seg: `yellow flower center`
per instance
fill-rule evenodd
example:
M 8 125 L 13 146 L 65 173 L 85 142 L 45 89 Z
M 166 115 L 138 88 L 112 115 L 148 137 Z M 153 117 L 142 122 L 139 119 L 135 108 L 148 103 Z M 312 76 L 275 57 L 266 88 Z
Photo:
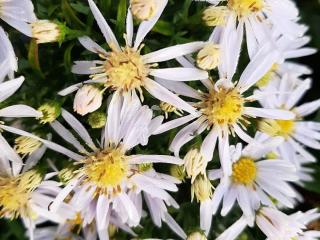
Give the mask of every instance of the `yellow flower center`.
M 41 147 L 42 143 L 39 141 L 33 138 L 22 136 L 21 136 L 15 139 L 15 149 L 17 153 L 22 154 L 30 154 L 32 153 Z
M 277 65 L 279 64 L 273 64 L 269 71 L 256 83 L 256 86 L 260 87 L 260 88 L 268 85 L 269 83 L 272 79 L 275 73 L 279 66 Z
M 281 136 L 285 138 L 286 139 L 290 137 L 293 133 L 295 129 L 295 121 L 293 120 L 279 120 L 263 119 L 259 124 L 259 130 L 271 136 Z
M 219 91 L 211 90 L 205 99 L 200 103 L 199 107 L 208 120 L 210 125 L 233 125 L 238 121 L 242 119 L 242 115 L 244 107 L 245 100 L 241 95 L 236 89 L 228 89 L 220 88 Z
M 253 13 L 258 12 L 262 10 L 264 6 L 264 0 L 228 0 L 228 6 L 231 10 L 235 11 L 239 18 L 240 17 L 245 17 Z
M 32 217 L 34 214 L 29 206 L 29 201 L 32 193 L 40 184 L 42 179 L 40 175 L 36 171 L 32 170 L 15 177 L 0 177 L 0 216 L 9 218 L 14 219 L 20 216 L 20 215 L 25 216 Z
M 229 12 L 229 11 L 228 7 L 224 6 L 211 6 L 204 11 L 203 14 L 202 18 L 206 25 L 209 26 L 213 27 L 216 26 L 220 26 L 225 25 L 226 17 L 228 16 Z
M 87 178 L 86 181 L 94 184 L 102 189 L 111 188 L 115 189 L 127 178 L 129 167 L 126 156 L 122 152 L 119 148 L 109 148 L 111 149 L 106 149 L 84 160 L 84 165 L 82 169 Z
M 149 68 L 152 65 L 146 65 L 143 60 L 140 54 L 141 48 L 137 51 L 130 47 L 126 47 L 121 50 L 113 49 L 108 55 L 102 54 L 98 55 L 106 61 L 100 66 L 91 68 L 98 72 L 90 77 L 93 79 L 106 79 L 105 86 L 109 88 L 109 87 L 115 90 L 121 90 L 126 92 L 137 89 L 141 94 L 141 87 L 144 85 L 144 81 L 147 77 L 149 73 Z
M 244 157 L 240 159 L 240 160 L 233 164 L 232 169 L 232 179 L 234 183 L 239 184 L 248 185 L 252 185 L 256 178 L 257 172 L 256 164 L 255 164 L 254 160 L 251 159 L 246 157 Z

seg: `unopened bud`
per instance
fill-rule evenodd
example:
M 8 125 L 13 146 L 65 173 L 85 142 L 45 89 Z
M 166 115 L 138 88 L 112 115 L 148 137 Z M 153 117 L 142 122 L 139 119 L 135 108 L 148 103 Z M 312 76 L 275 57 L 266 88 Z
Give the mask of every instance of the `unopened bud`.
M 54 121 L 60 116 L 61 112 L 61 107 L 59 103 L 52 101 L 50 102 L 48 102 L 42 105 L 38 108 L 38 111 L 42 112 L 43 115 L 39 118 L 41 124 L 50 123 Z
M 202 50 L 200 50 L 197 56 L 196 62 L 197 62 L 198 67 L 204 70 L 210 70 L 214 69 L 219 65 L 220 61 L 220 50 L 219 45 L 217 45 L 212 43 L 208 43 Z
M 98 88 L 92 85 L 85 85 L 79 89 L 76 94 L 74 101 L 74 111 L 83 116 L 87 114 L 95 111 L 100 107 L 102 103 L 103 95 L 102 91 Z
M 228 15 L 229 9 L 225 6 L 214 6 L 207 8 L 203 13 L 203 21 L 209 26 L 219 26 L 224 25 L 226 20 L 226 16 Z
M 106 123 L 107 119 L 106 114 L 103 112 L 98 111 L 90 114 L 88 118 L 88 122 L 91 127 L 95 129 L 104 127 Z
M 130 0 L 131 8 L 132 13 L 134 17 L 141 21 L 150 19 L 155 15 L 157 6 L 155 0 Z
M 191 192 L 192 200 L 194 199 L 194 195 L 196 196 L 197 200 L 198 201 L 203 202 L 210 199 L 212 195 L 212 191 L 213 187 L 211 184 L 210 180 L 205 176 L 201 175 L 199 175 L 193 183 L 191 188 Z
M 188 240 L 207 240 L 206 236 L 204 236 L 206 235 L 200 232 L 194 232 L 188 236 L 187 239 Z
M 199 151 L 198 149 L 192 149 L 185 155 L 184 160 L 184 167 L 188 178 L 191 178 L 191 183 L 193 183 L 196 178 L 199 174 L 205 175 L 206 172 L 207 162 L 203 156 Z
M 66 26 L 60 23 L 56 23 L 48 20 L 39 20 L 37 21 L 36 21 L 31 24 L 32 30 L 32 37 L 35 38 L 37 43 L 39 44 L 44 43 L 55 42 L 59 42 L 63 40 L 65 36 L 66 32 Z

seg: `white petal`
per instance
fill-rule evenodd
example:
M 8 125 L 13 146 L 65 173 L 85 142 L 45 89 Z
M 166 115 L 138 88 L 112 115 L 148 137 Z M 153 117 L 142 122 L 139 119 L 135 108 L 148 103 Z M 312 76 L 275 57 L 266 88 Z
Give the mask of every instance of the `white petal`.
M 85 36 L 78 38 L 79 42 L 88 50 L 94 53 L 101 54 L 99 53 L 107 54 L 107 52 L 100 46 L 89 37 L 88 36 Z
M 66 111 L 67 110 L 62 109 L 62 111 L 61 115 L 65 120 L 77 133 L 83 140 L 88 146 L 94 150 L 96 149 L 96 147 L 91 138 L 88 132 L 85 128 L 73 115 Z
M 183 160 L 177 157 L 172 156 L 160 155 L 132 155 L 129 159 L 129 163 L 132 164 L 136 164 L 155 163 L 165 163 L 172 164 L 181 165 L 184 163 Z
M 42 113 L 28 106 L 24 105 L 13 105 L 8 107 L 7 107 L 0 110 L 0 116 L 5 117 L 35 117 L 37 118 L 42 116 Z
M 162 62 L 176 58 L 182 56 L 193 53 L 199 50 L 203 47 L 205 43 L 203 42 L 194 42 L 190 43 L 177 45 L 159 50 L 154 52 L 152 52 L 143 56 L 143 59 L 145 63 L 151 63 Z
M 5 100 L 16 92 L 20 87 L 24 81 L 24 77 L 21 77 L 11 80 L 5 82 L 0 84 L 0 102 L 4 101 Z
M 173 68 L 159 69 L 155 69 L 151 70 L 149 74 L 155 77 L 156 77 L 168 80 L 177 81 L 193 81 L 197 80 L 206 79 L 208 78 L 208 73 L 205 71 L 195 68 L 186 68 L 180 67 L 182 68 Z
M 252 117 L 259 117 L 271 119 L 276 119 L 289 120 L 294 118 L 295 116 L 295 114 L 289 111 L 277 109 L 256 108 L 254 107 L 245 107 L 244 112 L 244 114 L 248 115 Z
M 153 27 L 156 23 L 160 17 L 163 11 L 167 4 L 168 0 L 163 0 L 159 1 L 160 0 L 156 1 L 157 5 L 157 11 L 153 17 L 149 20 L 145 21 L 142 21 L 137 32 L 136 39 L 135 38 L 134 48 L 137 49 L 139 49 L 138 48 L 148 33 Z
M 93 0 L 88 0 L 90 8 L 101 31 L 105 38 L 107 42 L 110 47 L 116 47 L 119 51 L 121 50 L 118 42 L 114 34 L 103 16 L 97 7 Z
M 148 92 L 156 98 L 162 101 L 170 104 L 178 108 L 186 111 L 194 115 L 196 115 L 196 109 L 191 106 L 183 100 L 176 95 L 171 92 L 156 82 L 150 79 L 145 80 L 145 87 Z

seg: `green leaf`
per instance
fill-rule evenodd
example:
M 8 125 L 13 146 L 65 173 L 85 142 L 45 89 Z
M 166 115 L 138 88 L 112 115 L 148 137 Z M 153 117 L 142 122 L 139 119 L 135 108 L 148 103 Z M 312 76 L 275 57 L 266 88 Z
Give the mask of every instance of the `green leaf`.
M 64 16 L 67 22 L 70 26 L 74 26 L 77 28 L 84 28 L 85 26 L 85 24 L 77 17 L 75 12 L 70 5 L 68 0 L 62 0 L 61 3 L 61 8 Z
M 165 21 L 159 20 L 155 26 L 154 25 L 153 31 L 161 34 L 165 36 L 169 36 L 174 35 L 174 26 L 170 23 Z
M 116 29 L 116 33 L 119 35 L 117 36 L 122 36 L 125 31 L 126 19 L 127 4 L 126 0 L 120 0 L 119 3 L 117 12 Z

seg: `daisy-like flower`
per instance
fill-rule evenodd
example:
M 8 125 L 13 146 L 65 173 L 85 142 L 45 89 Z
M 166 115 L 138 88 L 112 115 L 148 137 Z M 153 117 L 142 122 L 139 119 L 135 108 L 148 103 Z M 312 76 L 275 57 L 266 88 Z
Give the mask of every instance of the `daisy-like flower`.
M 261 231 L 265 234 L 267 238 L 266 240 L 290 240 L 294 239 L 303 240 L 314 240 L 318 239 L 320 235 L 320 231 L 308 231 L 306 225 L 312 221 L 320 218 L 320 216 L 316 209 L 314 209 L 304 213 L 300 212 L 290 215 L 286 215 L 286 214 L 274 208 L 267 207 L 263 207 L 258 210 L 256 215 L 255 222 Z M 243 216 L 218 237 L 217 240 L 232 240 L 236 239 L 239 235 L 248 225 L 250 226 L 252 220 L 250 220 Z
M 237 67 L 237 58 L 234 54 L 234 49 L 240 47 L 236 44 L 232 44 L 226 40 L 222 43 L 228 45 L 228 51 L 221 51 L 221 64 L 219 68 L 220 79 L 215 84 L 210 78 L 202 82 L 207 89 L 207 93 L 194 90 L 183 83 L 172 83 L 162 79 L 158 79 L 159 82 L 177 93 L 177 94 L 197 99 L 199 101 L 192 104 L 202 115 L 196 116 L 189 115 L 163 124 L 157 131 L 157 133 L 171 129 L 191 121 L 193 122 L 181 129 L 175 137 L 171 144 L 170 149 L 177 157 L 182 146 L 207 129 L 210 130 L 200 148 L 200 153 L 207 161 L 211 161 L 217 140 L 219 140 L 219 151 L 221 164 L 226 175 L 230 176 L 232 173 L 232 169 L 229 150 L 229 135 L 238 136 L 247 143 L 253 140 L 243 129 L 246 129 L 252 118 L 269 116 L 269 118 L 280 119 L 292 119 L 294 114 L 284 110 L 266 108 L 262 108 L 249 106 L 250 103 L 256 101 L 259 96 L 246 94 L 246 91 L 252 87 L 268 70 L 272 65 L 277 54 L 271 51 L 269 45 L 265 45 L 252 60 L 241 75 L 239 79 L 234 82 L 232 81 Z M 191 67 L 193 65 L 184 58 L 178 59 L 182 65 Z M 229 39 L 234 39 L 231 35 Z
M 60 184 L 49 179 L 53 176 L 50 173 L 43 177 L 37 171 L 32 169 L 42 157 L 45 151 L 46 147 L 42 146 L 27 157 L 25 161 L 12 149 L 8 143 L 1 141 L 0 164 L 0 217 L 11 219 L 21 218 L 29 233 L 30 239 L 33 239 L 33 231 L 35 228 L 36 224 L 49 220 L 58 223 L 63 223 L 67 218 L 73 216 L 67 214 L 65 211 L 71 212 L 69 206 L 63 203 L 59 211 L 55 213 L 48 211 L 48 207 L 60 191 Z
M 296 153 L 300 154 L 306 161 L 310 162 L 314 162 L 317 160 L 304 148 L 307 147 L 314 149 L 320 149 L 319 136 L 320 126 L 318 122 L 310 121 L 305 121 L 303 118 L 315 112 L 320 106 L 320 100 L 316 100 L 311 102 L 296 106 L 299 101 L 311 86 L 311 80 L 307 79 L 302 81 L 299 79 L 291 77 L 288 75 L 284 75 L 281 79 L 273 81 L 262 91 L 256 91 L 266 95 L 267 93 L 268 97 L 259 99 L 262 106 L 275 109 L 284 109 L 290 111 L 295 115 L 294 119 L 282 121 L 283 120 L 273 120 L 266 118 L 259 123 L 259 129 L 271 137 L 280 136 L 285 137 L 285 142 L 279 146 L 279 152 L 283 158 L 289 161 L 296 160 L 300 160 L 295 157 Z M 276 92 L 278 94 L 268 94 Z
M 16 72 L 18 68 L 18 65 L 16 57 L 11 43 L 7 36 L 6 32 L 0 27 L 0 65 L 1 69 L 0 76 L 0 82 L 4 81 L 7 75 L 11 80 L 14 76 L 14 72 Z
M 34 7 L 31 0 L 0 0 L 0 18 L 19 31 L 26 35 L 30 37 L 32 36 L 30 23 L 36 21 L 36 17 L 34 13 Z
M 98 83 L 102 84 L 104 88 L 109 88 L 122 94 L 136 92 L 140 92 L 140 97 L 143 101 L 143 95 L 142 88 L 146 89 L 151 95 L 160 100 L 190 113 L 195 113 L 195 109 L 167 89 L 150 78 L 155 77 L 160 77 L 172 81 L 189 81 L 193 80 L 206 79 L 208 76 L 207 72 L 194 68 L 169 68 L 157 69 L 158 63 L 167 61 L 183 55 L 192 53 L 202 48 L 204 42 L 196 42 L 173 46 L 143 55 L 142 56 L 141 51 L 143 46 L 142 42 L 147 34 L 156 23 L 167 3 L 167 0 L 155 0 L 156 8 L 156 13 L 151 19 L 141 22 L 133 42 L 134 29 L 131 9 L 128 10 L 126 27 L 127 33 L 125 37 L 127 45 L 121 48 L 112 31 L 95 4 L 92 0 L 88 0 L 92 12 L 110 48 L 110 52 L 105 50 L 88 37 L 80 37 L 80 42 L 86 49 L 98 55 L 100 59 L 93 61 L 77 61 L 71 71 L 77 74 L 90 74 L 91 80 L 83 82 L 86 84 Z M 79 89 L 84 83 L 79 83 L 68 88 L 58 93 L 63 96 Z M 76 102 L 75 105 L 80 105 Z
M 235 38 L 237 42 L 242 42 L 244 31 L 246 32 L 247 48 L 250 52 L 255 46 L 257 41 L 261 39 L 272 41 L 271 34 L 272 30 L 273 30 L 280 34 L 291 38 L 300 37 L 303 35 L 306 30 L 306 26 L 298 24 L 299 16 L 298 10 L 292 1 L 286 0 L 280 2 L 272 0 L 218 0 L 216 1 L 208 1 L 213 5 L 204 11 L 203 20 L 210 26 L 217 26 L 223 30 L 221 31 L 229 33 L 232 32 L 236 33 Z M 240 50 L 239 50 L 236 54 L 240 54 Z
M 266 154 L 272 151 L 281 143 L 282 138 L 271 140 L 261 143 L 255 142 L 242 149 L 241 143 L 236 146 L 230 146 L 231 157 L 233 161 L 232 166 L 232 176 L 224 176 L 222 170 L 211 170 L 208 175 L 210 180 L 215 180 L 220 179 L 220 183 L 216 188 L 212 198 L 212 211 L 214 215 L 223 199 L 221 215 L 226 216 L 237 201 L 245 216 L 253 216 L 255 211 L 259 208 L 261 204 L 272 206 L 272 198 L 278 201 L 288 207 L 294 207 L 294 199 L 296 196 L 294 189 L 290 186 L 289 182 L 293 182 L 298 180 L 295 167 L 291 163 L 281 159 L 266 159 Z
M 86 147 L 81 144 L 72 133 L 57 121 L 50 123 L 54 130 L 77 149 L 79 153 L 74 152 L 54 143 L 37 138 L 50 148 L 66 155 L 75 161 L 75 168 L 68 183 L 58 195 L 50 208 L 53 213 L 67 197 L 71 196 L 76 211 L 80 212 L 83 219 L 83 228 L 95 220 L 98 233 L 101 239 L 107 239 L 107 230 L 110 221 L 116 226 L 125 225 L 130 227 L 139 225 L 142 214 L 142 191 L 153 221 L 157 226 L 161 226 L 162 221 L 166 222 L 180 237 L 185 238 L 185 234 L 167 211 L 167 206 L 179 207 L 177 203 L 166 191 L 178 191 L 176 184 L 181 182 L 169 175 L 157 173 L 152 167 L 152 163 L 158 162 L 182 165 L 182 160 L 176 157 L 159 155 L 135 155 L 128 152 L 138 144 L 146 145 L 149 137 L 158 128 L 163 120 L 163 116 L 152 118 L 152 111 L 146 106 L 142 106 L 137 96 L 127 95 L 123 96 L 116 92 L 112 97 L 108 111 L 108 120 L 101 137 L 99 147 L 95 144 L 82 124 L 67 111 L 63 110 L 61 115 L 64 119 L 75 131 L 86 144 Z M 36 137 L 28 133 L 26 136 Z M 15 132 L 21 134 L 21 130 Z

